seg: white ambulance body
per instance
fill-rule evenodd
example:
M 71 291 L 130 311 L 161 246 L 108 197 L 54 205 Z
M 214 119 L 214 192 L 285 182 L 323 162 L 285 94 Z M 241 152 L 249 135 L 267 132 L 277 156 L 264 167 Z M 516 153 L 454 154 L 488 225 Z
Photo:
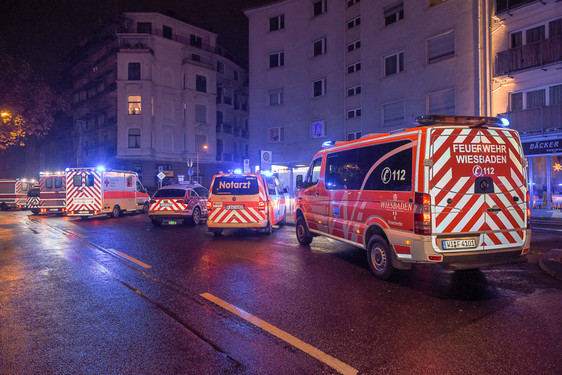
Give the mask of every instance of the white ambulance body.
M 84 217 L 107 214 L 116 218 L 125 212 L 148 212 L 149 196 L 139 180 L 136 172 L 129 171 L 107 170 L 100 168 L 72 168 L 66 170 L 66 207 L 68 216 L 79 216 Z
M 337 142 L 334 146 L 318 152 L 312 162 L 305 181 L 297 183 L 301 188 L 296 197 L 295 219 L 297 239 L 301 244 L 308 245 L 317 234 L 343 241 L 366 249 L 369 267 L 378 278 L 388 279 L 393 268 L 407 268 L 412 263 L 438 263 L 457 269 L 477 268 L 516 261 L 530 249 L 530 230 L 528 226 L 528 200 L 525 162 L 518 133 L 514 130 L 503 127 L 501 119 L 485 117 L 429 115 L 417 118 L 417 127 L 397 132 L 366 136 L 355 141 Z
M 40 192 L 39 206 L 40 211 L 39 212 L 43 214 L 48 213 L 64 214 L 66 210 L 66 180 L 64 171 L 58 171 L 56 172 L 40 172 L 39 182 Z
M 17 179 L 0 179 L 0 210 L 6 210 L 12 208 L 25 209 L 27 204 L 27 193 L 35 183 L 35 180 Z

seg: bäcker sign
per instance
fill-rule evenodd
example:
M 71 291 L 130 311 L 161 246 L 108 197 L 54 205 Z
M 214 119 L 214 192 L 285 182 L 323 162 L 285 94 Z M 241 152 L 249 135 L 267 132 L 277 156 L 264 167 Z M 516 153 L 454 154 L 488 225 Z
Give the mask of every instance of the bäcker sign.
M 528 155 L 549 154 L 562 152 L 562 139 L 552 139 L 550 140 L 544 140 L 526 143 L 523 143 L 524 154 Z

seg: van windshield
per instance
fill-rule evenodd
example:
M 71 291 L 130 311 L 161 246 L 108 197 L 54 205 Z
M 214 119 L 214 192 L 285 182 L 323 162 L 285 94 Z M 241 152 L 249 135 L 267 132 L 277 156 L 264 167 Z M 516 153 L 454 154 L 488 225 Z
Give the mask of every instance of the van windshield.
M 258 194 L 259 192 L 258 179 L 254 176 L 220 176 L 215 178 L 212 188 L 212 193 L 216 195 L 249 195 Z

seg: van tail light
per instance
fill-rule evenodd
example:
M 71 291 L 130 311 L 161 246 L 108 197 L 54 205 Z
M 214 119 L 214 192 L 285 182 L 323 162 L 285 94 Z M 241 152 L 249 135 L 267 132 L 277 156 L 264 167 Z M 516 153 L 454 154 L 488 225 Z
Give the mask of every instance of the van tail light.
M 414 219 L 414 230 L 415 234 L 422 235 L 431 235 L 431 197 L 427 194 L 415 192 Z
M 529 228 L 529 223 L 531 215 L 530 202 L 530 195 L 528 191 L 526 195 L 527 211 L 527 228 Z
M 207 209 L 208 211 L 212 211 L 212 202 L 208 201 L 207 202 Z
M 259 201 L 258 208 L 260 210 L 265 210 L 266 208 L 266 202 L 264 201 Z

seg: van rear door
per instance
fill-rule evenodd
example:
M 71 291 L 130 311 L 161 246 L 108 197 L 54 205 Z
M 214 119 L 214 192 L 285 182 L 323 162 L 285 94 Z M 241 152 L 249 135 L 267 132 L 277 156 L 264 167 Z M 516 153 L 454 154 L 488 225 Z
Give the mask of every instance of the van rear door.
M 209 218 L 213 223 L 232 224 L 254 224 L 266 220 L 267 198 L 263 183 L 256 175 L 219 175 L 214 178 L 211 189 L 211 194 L 212 213 L 209 214 Z
M 518 134 L 511 129 L 452 127 L 452 128 L 431 128 L 430 160 L 429 189 L 433 205 L 432 220 L 432 233 L 438 236 L 437 248 L 446 251 L 488 250 L 523 246 L 525 240 L 527 223 L 526 202 L 526 173 L 524 168 L 521 145 Z

